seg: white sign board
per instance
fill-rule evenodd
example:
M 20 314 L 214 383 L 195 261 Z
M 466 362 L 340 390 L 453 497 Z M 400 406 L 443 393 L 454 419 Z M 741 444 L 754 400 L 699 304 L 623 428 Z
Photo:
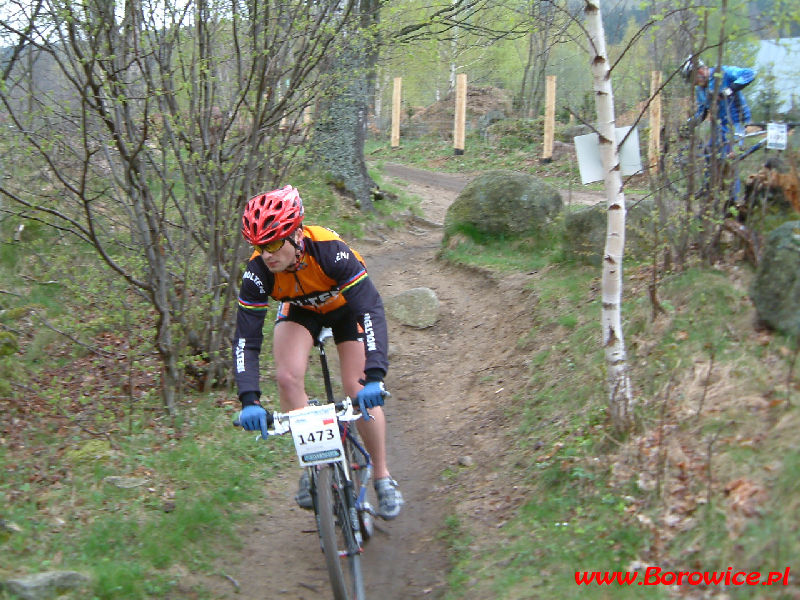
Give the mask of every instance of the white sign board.
M 777 123 L 771 122 L 767 124 L 767 149 L 785 150 L 786 148 L 788 131 L 786 123 Z
M 604 175 L 599 148 L 599 136 L 595 133 L 574 137 L 575 146 L 577 155 L 582 183 L 585 184 L 603 180 Z M 643 171 L 639 146 L 638 130 L 634 128 L 619 148 L 620 167 L 622 175 L 632 175 Z M 630 126 L 615 128 L 615 134 L 618 145 L 631 129 Z

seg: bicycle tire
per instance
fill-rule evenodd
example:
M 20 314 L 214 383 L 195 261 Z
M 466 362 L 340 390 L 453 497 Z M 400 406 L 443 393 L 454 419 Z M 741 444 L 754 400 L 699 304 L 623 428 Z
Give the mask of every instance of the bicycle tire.
M 355 494 L 358 494 L 364 477 L 367 477 L 366 468 L 367 462 L 365 457 L 355 446 L 353 442 L 349 438 L 344 441 L 345 456 L 348 463 L 351 467 L 351 474 L 354 482 L 355 490 Z M 359 523 L 364 543 L 366 543 L 372 536 L 374 532 L 374 517 L 368 512 L 362 510 L 358 512 Z M 353 436 L 357 443 L 363 444 L 355 426 L 349 430 L 348 436 Z
M 340 464 L 322 466 L 317 473 L 316 484 L 318 529 L 335 600 L 365 600 L 364 585 L 361 571 L 360 548 L 355 538 L 350 509 L 354 503 L 348 501 L 346 495 L 349 489 L 344 484 L 345 478 Z

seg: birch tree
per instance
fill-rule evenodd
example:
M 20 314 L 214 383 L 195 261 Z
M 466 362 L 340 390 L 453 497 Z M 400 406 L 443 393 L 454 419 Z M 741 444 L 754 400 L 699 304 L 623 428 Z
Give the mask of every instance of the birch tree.
M 626 429 L 632 424 L 633 397 L 630 384 L 621 318 L 622 272 L 625 235 L 626 208 L 620 169 L 618 146 L 615 135 L 615 117 L 610 63 L 607 56 L 600 0 L 587 0 L 584 8 L 585 20 L 591 51 L 591 66 L 596 105 L 597 128 L 607 201 L 607 230 L 603 261 L 602 282 L 602 342 L 605 354 L 607 370 L 607 394 L 610 415 L 615 428 Z

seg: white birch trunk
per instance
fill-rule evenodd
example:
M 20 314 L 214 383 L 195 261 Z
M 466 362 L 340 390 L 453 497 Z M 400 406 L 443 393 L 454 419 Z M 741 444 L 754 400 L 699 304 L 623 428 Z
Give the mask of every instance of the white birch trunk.
M 607 366 L 607 391 L 610 415 L 615 428 L 626 429 L 632 424 L 632 410 L 633 400 L 627 366 L 627 360 L 621 321 L 622 263 L 624 249 L 626 209 L 620 170 L 618 147 L 615 135 L 615 118 L 610 66 L 606 52 L 605 38 L 600 5 L 600 0 L 586 0 L 585 9 L 586 25 L 593 53 L 591 60 L 596 102 L 597 125 L 607 201 L 608 219 L 602 278 L 602 340 Z

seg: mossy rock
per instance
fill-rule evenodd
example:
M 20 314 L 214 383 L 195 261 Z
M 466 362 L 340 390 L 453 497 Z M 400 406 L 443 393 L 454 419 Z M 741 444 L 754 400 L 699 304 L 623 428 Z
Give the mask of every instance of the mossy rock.
M 599 266 L 603 255 L 607 232 L 608 210 L 604 202 L 566 214 L 564 221 L 564 243 L 565 255 L 582 263 Z M 655 216 L 655 206 L 651 198 L 631 204 L 626 210 L 625 257 L 643 259 L 652 251 L 653 229 L 653 220 Z
M 800 336 L 800 221 L 795 220 L 787 222 L 776 228 L 768 235 L 756 274 L 751 284 L 750 295 L 759 317 L 763 322 L 772 328 L 792 336 Z
M 95 462 L 102 462 L 110 459 L 113 453 L 110 443 L 106 440 L 88 440 L 79 446 L 66 451 L 64 455 L 65 462 L 72 465 L 87 464 Z
M 562 209 L 563 203 L 559 191 L 537 177 L 513 171 L 495 170 L 480 175 L 467 185 L 448 209 L 444 223 L 444 242 L 455 233 L 475 234 L 498 237 L 536 235 L 550 225 Z

